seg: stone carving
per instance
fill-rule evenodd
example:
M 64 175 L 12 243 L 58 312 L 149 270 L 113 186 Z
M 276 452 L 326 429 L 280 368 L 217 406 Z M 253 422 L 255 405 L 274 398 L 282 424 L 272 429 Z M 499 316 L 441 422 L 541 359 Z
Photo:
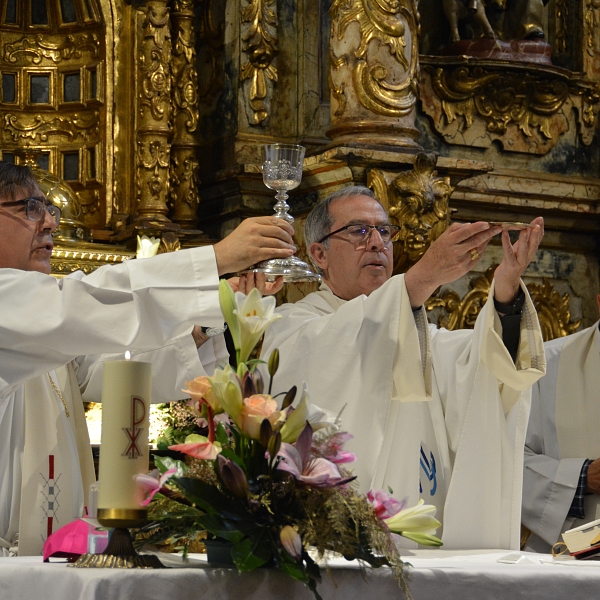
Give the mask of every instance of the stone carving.
M 55 63 L 59 63 L 64 60 L 82 57 L 85 52 L 89 53 L 91 59 L 98 59 L 100 47 L 97 33 L 90 34 L 68 35 L 59 42 L 54 42 L 41 34 L 33 36 L 26 36 L 12 43 L 6 44 L 4 51 L 4 60 L 10 63 L 17 63 L 21 58 L 29 57 L 32 63 L 36 65 L 40 64 L 44 58 L 51 60 Z
M 39 140 L 46 143 L 50 136 L 61 136 L 66 137 L 70 140 L 75 140 L 79 138 L 85 141 L 89 140 L 91 136 L 97 134 L 99 130 L 99 115 L 96 110 L 92 115 L 86 114 L 79 114 L 56 116 L 45 114 L 29 115 L 25 113 L 9 114 L 4 115 L 5 130 L 9 132 L 15 142 L 24 139 Z
M 537 312 L 544 340 L 547 341 L 574 333 L 580 326 L 581 320 L 572 321 L 569 306 L 570 296 L 567 292 L 562 296 L 555 290 L 547 279 L 544 279 L 542 284 L 529 284 L 527 287 L 530 293 Z
M 462 298 L 453 290 L 446 291 L 440 295 L 431 297 L 425 304 L 427 312 L 441 307 L 443 311 L 438 320 L 438 326 L 452 330 L 466 328 L 473 328 L 477 317 L 487 300 L 494 272 L 498 265 L 493 265 L 481 275 L 472 280 L 469 285 L 470 289 L 466 295 Z M 581 320 L 571 321 L 571 314 L 568 307 L 570 299 L 568 292 L 561 297 L 548 280 L 544 279 L 541 285 L 530 283 L 527 287 L 537 312 L 544 341 L 572 334 L 579 328 Z
M 437 158 L 435 153 L 419 153 L 415 160 L 414 169 L 393 176 L 377 169 L 370 170 L 367 182 L 389 213 L 391 222 L 396 223 L 401 228 L 395 239 L 394 250 L 394 273 L 404 273 L 419 260 L 432 243 L 446 230 L 450 223 L 449 198 L 453 190 L 449 177 L 439 177 L 435 169 Z
M 334 0 L 331 9 L 332 21 L 337 20 L 337 39 L 341 40 L 352 23 L 357 22 L 360 29 L 360 44 L 353 54 L 357 60 L 353 72 L 353 82 L 358 98 L 362 105 L 375 113 L 387 116 L 404 116 L 411 112 L 416 101 L 417 92 L 415 75 L 418 69 L 418 27 L 416 18 L 417 12 L 416 4 L 410 1 L 404 2 L 400 0 L 376 0 L 372 2 L 365 0 Z M 371 40 L 378 40 L 381 45 L 387 45 L 390 53 L 404 73 L 396 84 L 397 79 L 392 80 L 391 74 L 383 64 L 376 60 L 370 63 L 367 51 Z M 410 40 L 411 46 L 407 53 L 405 36 Z M 406 23 L 410 31 L 407 37 Z M 334 68 L 338 63 L 334 58 Z
M 278 53 L 276 28 L 278 24 L 274 7 L 276 5 L 275 0 L 250 0 L 248 5 L 242 10 L 242 24 L 250 24 L 242 36 L 243 44 L 243 52 L 248 55 L 248 61 L 241 67 L 241 81 L 251 79 L 248 102 L 252 113 L 250 120 L 252 125 L 262 125 L 269 115 L 265 101 L 268 92 L 267 79 L 277 83 L 278 77 L 277 69 L 271 64 Z
M 172 220 L 185 226 L 194 227 L 197 221 L 196 212 L 200 200 L 198 192 L 199 180 L 198 174 L 197 143 L 193 134 L 196 130 L 199 116 L 198 105 L 198 75 L 196 69 L 196 60 L 193 0 L 180 0 L 175 3 L 171 17 L 175 40 L 172 51 L 171 67 L 174 95 L 172 104 L 173 116 L 173 137 L 171 145 L 171 184 L 170 195 L 172 214 Z

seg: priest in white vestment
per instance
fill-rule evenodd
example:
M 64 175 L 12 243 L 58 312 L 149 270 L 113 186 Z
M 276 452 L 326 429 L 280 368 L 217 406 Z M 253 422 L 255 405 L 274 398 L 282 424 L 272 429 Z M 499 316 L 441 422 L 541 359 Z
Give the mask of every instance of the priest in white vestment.
M 543 219 L 534 220 L 532 229 L 523 231 L 514 247 L 503 233 L 504 260 L 497 270 L 490 297 L 477 319 L 474 331 L 430 330 L 422 305 L 436 288 L 465 274 L 476 263 L 492 236 L 501 230 L 486 223 L 453 224 L 407 274 L 391 277 L 393 225 L 368 188 L 346 188 L 332 195 L 314 208 L 305 225 L 305 239 L 314 264 L 319 267 L 325 281 L 318 292 L 276 310 L 284 317 L 268 328 L 261 353 L 265 360 L 275 347 L 280 350 L 280 366 L 275 378 L 275 394 L 306 381 L 313 404 L 341 415 L 341 428 L 355 436 L 346 446 L 358 456 L 354 470 L 362 490 L 391 488 L 396 499 L 407 497 L 409 507 L 421 499 L 438 507 L 437 515 L 442 523 L 442 539 L 446 548 L 519 548 L 519 540 L 523 451 L 532 385 L 545 370 L 542 339 L 535 311 L 520 276 L 535 254 L 543 233 Z M 513 360 L 503 341 L 503 325 L 498 311 L 513 320 Z
M 532 404 L 525 449 L 523 494 L 523 523 L 532 533 L 525 549 L 548 553 L 552 545 L 561 540 L 562 532 L 600 518 L 600 389 L 600 321 L 591 327 L 569 336 L 552 340 L 544 344 L 547 363 L 547 374 L 533 386 Z M 600 308 L 600 294 L 597 299 Z
M 101 268 L 88 276 L 78 272 L 59 281 L 49 275 L 52 235 L 60 218 L 60 210 L 48 203 L 28 168 L 0 163 L 0 298 L 2 319 L 0 323 L 0 554 L 40 555 L 44 541 L 51 532 L 84 514 L 85 496 L 94 475 L 81 392 L 90 400 L 99 400 L 99 362 L 106 353 L 131 351 L 135 359 L 153 362 L 153 401 L 178 400 L 183 382 L 212 370 L 217 360 L 226 356 L 222 336 L 199 346 L 190 333 L 195 325 L 213 328 L 224 326 L 218 300 L 218 275 L 241 270 L 261 257 L 288 256 L 294 252 L 290 225 L 270 217 L 246 220 L 237 230 L 218 244 Z

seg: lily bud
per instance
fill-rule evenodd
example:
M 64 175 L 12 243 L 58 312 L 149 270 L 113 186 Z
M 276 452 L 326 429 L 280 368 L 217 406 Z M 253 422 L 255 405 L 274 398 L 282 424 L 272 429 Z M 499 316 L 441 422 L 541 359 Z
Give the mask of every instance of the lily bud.
M 260 428 L 260 442 L 263 448 L 267 448 L 273 432 L 271 423 L 266 417 L 262 422 Z
M 243 375 L 242 382 L 242 398 L 249 398 L 252 396 L 257 394 L 257 391 L 255 383 L 251 373 L 248 371 Z
M 238 464 L 231 460 L 219 455 L 217 458 L 217 464 L 219 475 L 223 483 L 231 492 L 235 497 L 243 499 L 247 498 L 248 488 L 248 483 L 244 471 Z
M 270 376 L 273 377 L 278 370 L 279 362 L 279 351 L 276 347 L 272 352 L 269 358 L 268 363 L 268 371 Z
M 276 459 L 278 454 L 281 447 L 282 439 L 281 434 L 282 433 L 278 432 L 272 435 L 268 443 L 267 449 L 271 458 L 272 464 Z
M 290 556 L 296 559 L 300 558 L 302 554 L 302 542 L 300 537 L 294 528 L 289 525 L 285 525 L 280 532 L 280 539 L 283 546 Z
M 264 390 L 264 381 L 261 372 L 257 369 L 255 369 L 252 373 L 252 374 L 256 388 L 258 394 L 263 394 Z
M 283 410 L 289 407 L 294 401 L 296 394 L 297 390 L 297 386 L 292 386 L 288 392 L 286 394 L 282 403 L 282 410 Z

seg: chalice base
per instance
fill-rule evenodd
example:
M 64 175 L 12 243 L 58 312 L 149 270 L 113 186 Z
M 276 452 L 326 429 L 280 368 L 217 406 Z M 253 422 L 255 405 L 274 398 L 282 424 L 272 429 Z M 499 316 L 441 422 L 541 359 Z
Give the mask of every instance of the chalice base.
M 297 283 L 302 282 L 321 282 L 321 276 L 313 272 L 308 264 L 295 256 L 292 256 L 284 259 L 272 259 L 261 262 L 249 269 L 249 272 L 261 273 L 265 273 L 267 281 L 273 282 L 278 276 L 283 276 L 284 282 L 288 283 L 293 282 Z
M 125 528 L 115 528 L 111 534 L 108 546 L 102 554 L 82 554 L 77 561 L 69 566 L 80 568 L 109 568 L 132 569 L 147 569 L 166 568 L 155 555 L 139 555 L 134 548 L 129 530 Z

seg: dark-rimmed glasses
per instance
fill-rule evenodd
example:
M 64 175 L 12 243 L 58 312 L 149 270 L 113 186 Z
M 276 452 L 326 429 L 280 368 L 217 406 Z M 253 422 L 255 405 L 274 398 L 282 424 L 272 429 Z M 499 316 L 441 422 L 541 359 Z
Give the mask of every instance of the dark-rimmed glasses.
M 45 217 L 45 213 L 48 212 L 53 218 L 58 226 L 61 216 L 61 209 L 53 204 L 47 204 L 41 198 L 30 197 L 21 200 L 13 201 L 0 204 L 0 207 L 24 206 L 27 219 L 36 222 L 42 221 Z
M 317 243 L 321 243 L 334 235 L 346 231 L 346 235 L 349 241 L 358 247 L 362 244 L 366 244 L 371 234 L 372 230 L 377 230 L 382 240 L 387 247 L 399 231 L 400 227 L 396 225 L 387 224 L 381 225 L 355 224 L 349 224 L 334 231 L 321 238 Z

